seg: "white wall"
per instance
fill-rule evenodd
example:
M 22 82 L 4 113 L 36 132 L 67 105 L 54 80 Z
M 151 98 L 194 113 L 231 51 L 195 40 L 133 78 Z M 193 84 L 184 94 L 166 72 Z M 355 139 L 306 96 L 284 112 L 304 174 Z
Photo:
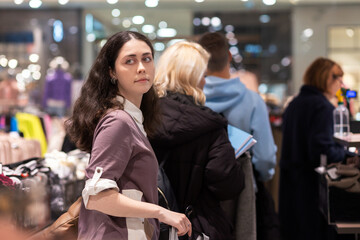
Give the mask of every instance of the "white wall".
M 329 26 L 340 25 L 360 25 L 360 4 L 355 5 L 339 6 L 340 5 L 327 6 L 295 7 L 293 10 L 292 20 L 293 24 L 292 40 L 293 44 L 292 52 L 293 58 L 293 74 L 292 80 L 289 84 L 289 94 L 297 94 L 302 84 L 302 78 L 305 71 L 308 66 L 315 59 L 320 56 L 327 57 L 328 52 L 327 51 L 328 39 L 327 31 Z M 302 31 L 307 28 L 312 28 L 314 33 L 312 37 L 310 37 L 308 41 L 301 40 Z M 337 61 L 337 58 L 332 60 Z

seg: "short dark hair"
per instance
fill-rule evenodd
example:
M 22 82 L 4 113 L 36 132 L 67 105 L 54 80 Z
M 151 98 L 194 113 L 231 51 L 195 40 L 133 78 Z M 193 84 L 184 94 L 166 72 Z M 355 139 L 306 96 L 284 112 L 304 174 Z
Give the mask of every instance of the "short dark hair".
M 212 33 L 206 33 L 202 35 L 198 42 L 204 48 L 209 52 L 211 56 L 209 61 L 208 64 L 208 69 L 211 71 L 215 72 L 223 70 L 226 65 L 227 65 L 228 61 L 229 47 L 228 42 L 224 35 L 220 33 L 216 32 Z
M 110 37 L 100 51 L 97 57 L 81 90 L 81 93 L 74 106 L 73 115 L 65 122 L 66 131 L 70 138 L 76 145 L 79 149 L 90 152 L 92 148 L 93 135 L 97 124 L 102 117 L 111 110 L 118 109 L 123 109 L 123 104 L 116 99 L 116 96 L 120 94 L 117 85 L 111 84 L 110 70 L 115 70 L 115 62 L 124 44 L 132 39 L 136 39 L 145 42 L 151 49 L 152 56 L 154 56 L 154 51 L 151 43 L 148 38 L 138 32 L 128 31 L 123 31 L 115 34 Z M 155 125 L 158 120 L 158 98 L 153 86 L 150 90 L 143 95 L 143 99 L 140 108 L 144 116 L 144 127 L 147 133 L 151 135 L 155 129 Z
M 331 70 L 334 66 L 338 66 L 341 71 L 342 75 L 344 73 L 343 72 L 339 64 L 338 64 L 332 60 L 327 58 L 326 58 L 321 57 L 314 60 L 307 69 L 304 75 L 303 80 L 303 81 L 305 85 L 309 85 L 315 87 L 321 91 L 322 92 L 326 92 L 328 87 L 327 84 L 327 80 L 329 76 L 330 73 L 331 75 Z

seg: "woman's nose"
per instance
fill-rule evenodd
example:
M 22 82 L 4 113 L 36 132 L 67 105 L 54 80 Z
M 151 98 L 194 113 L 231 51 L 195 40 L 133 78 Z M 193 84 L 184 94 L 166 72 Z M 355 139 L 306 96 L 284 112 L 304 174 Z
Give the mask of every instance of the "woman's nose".
M 141 61 L 138 66 L 138 73 L 140 73 L 145 72 L 145 68 L 143 63 Z

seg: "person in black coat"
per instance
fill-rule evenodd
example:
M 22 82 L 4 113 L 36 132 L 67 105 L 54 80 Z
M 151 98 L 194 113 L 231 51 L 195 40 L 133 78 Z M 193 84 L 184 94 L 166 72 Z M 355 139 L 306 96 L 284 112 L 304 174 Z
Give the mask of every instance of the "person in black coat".
M 244 185 L 244 176 L 239 163 L 235 160 L 234 150 L 230 144 L 226 130 L 227 122 L 225 118 L 205 106 L 205 97 L 202 91 L 209 55 L 199 44 L 182 41 L 175 44 L 168 48 L 159 59 L 154 83 L 160 98 L 161 123 L 154 136 L 149 139 L 159 162 L 166 161 L 164 168 L 173 188 L 180 211 L 190 213 L 193 229 L 192 239 L 196 239 L 199 234 L 203 233 L 212 239 L 221 240 L 229 240 L 234 239 L 234 229 L 231 223 L 220 206 L 220 201 L 230 199 L 239 195 Z
M 328 164 L 343 161 L 346 157 L 345 148 L 333 140 L 333 114 L 334 106 L 331 102 L 335 97 L 337 91 L 341 88 L 342 82 L 343 71 L 339 65 L 330 59 L 322 58 L 318 58 L 307 69 L 304 76 L 304 84 L 300 90 L 300 94 L 293 99 L 288 106 L 283 115 L 283 132 L 282 149 L 280 163 L 279 213 L 282 229 L 283 239 L 302 240 L 317 240 L 330 239 L 328 225 L 324 216 L 320 214 L 319 205 L 319 177 L 314 169 L 320 165 L 320 154 L 326 155 Z

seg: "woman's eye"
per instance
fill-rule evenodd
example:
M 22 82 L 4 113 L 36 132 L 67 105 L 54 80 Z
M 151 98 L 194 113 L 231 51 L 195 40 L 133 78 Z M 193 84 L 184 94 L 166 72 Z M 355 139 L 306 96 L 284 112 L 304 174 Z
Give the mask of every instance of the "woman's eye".
M 134 61 L 133 59 L 129 59 L 128 60 L 127 59 L 125 63 L 127 64 L 131 64 L 135 62 Z
M 151 62 L 152 60 L 152 58 L 150 57 L 145 57 L 144 60 L 146 62 Z

